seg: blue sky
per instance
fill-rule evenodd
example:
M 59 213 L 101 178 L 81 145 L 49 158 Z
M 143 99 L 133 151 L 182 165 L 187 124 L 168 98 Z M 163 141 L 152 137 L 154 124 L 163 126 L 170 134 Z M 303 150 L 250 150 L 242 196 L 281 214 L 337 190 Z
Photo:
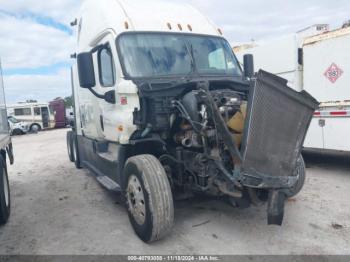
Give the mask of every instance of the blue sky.
M 46 26 L 52 27 L 59 30 L 66 32 L 66 33 L 71 35 L 73 34 L 73 30 L 67 25 L 56 20 L 50 17 L 47 17 L 41 14 L 36 14 L 29 11 L 19 12 L 13 12 L 0 9 L 0 14 L 13 17 L 17 19 L 27 19 L 31 20 L 36 23 Z
M 0 0 L 0 56 L 4 75 L 5 89 L 7 100 L 10 103 L 32 99 L 43 101 L 49 101 L 59 96 L 63 97 L 70 94 L 70 65 L 72 61 L 69 55 L 75 52 L 74 30 L 70 27 L 69 23 L 74 20 L 80 4 L 80 0 L 52 0 L 48 1 L 30 0 Z M 258 40 L 296 32 L 301 29 L 316 23 L 329 23 L 334 28 L 341 26 L 342 22 L 350 18 L 350 1 L 346 0 L 331 1 L 325 0 L 268 0 L 264 1 L 256 0 L 177 0 L 181 2 L 190 3 L 207 15 L 224 31 L 225 35 L 232 44 L 248 42 L 252 39 Z

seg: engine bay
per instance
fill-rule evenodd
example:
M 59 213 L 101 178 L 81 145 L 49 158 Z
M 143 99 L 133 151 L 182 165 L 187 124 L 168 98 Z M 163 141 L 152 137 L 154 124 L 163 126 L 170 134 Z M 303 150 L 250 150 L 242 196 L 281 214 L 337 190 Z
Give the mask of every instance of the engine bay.
M 234 80 L 206 80 L 160 83 L 138 82 L 141 107 L 134 110 L 134 123 L 139 128 L 133 135 L 132 140 L 145 142 L 137 153 L 151 153 L 157 157 L 166 171 L 173 192 L 202 193 L 219 197 L 227 197 L 233 205 L 244 207 L 268 201 L 268 223 L 281 225 L 283 217 L 284 201 L 288 195 L 294 195 L 301 190 L 297 185 L 301 173 L 305 172 L 302 165 L 301 149 L 312 115 L 319 103 L 305 91 L 300 93 L 288 87 L 286 80 L 264 71 L 260 70 L 256 78 L 249 82 L 241 82 Z
M 241 197 L 242 189 L 238 183 L 233 183 L 232 174 L 237 156 L 232 152 L 241 148 L 247 105 L 248 94 L 241 85 L 236 91 L 232 84 L 219 83 L 197 83 L 181 85 L 164 92 L 164 87 L 156 92 L 143 92 L 144 95 L 141 100 L 141 110 L 134 113 L 135 118 L 140 127 L 139 138 L 157 137 L 163 141 L 166 146 L 166 150 L 159 153 L 159 157 L 168 174 L 172 187 L 182 190 L 201 192 L 216 196 L 227 195 L 234 197 Z M 227 145 L 227 135 L 234 145 Z

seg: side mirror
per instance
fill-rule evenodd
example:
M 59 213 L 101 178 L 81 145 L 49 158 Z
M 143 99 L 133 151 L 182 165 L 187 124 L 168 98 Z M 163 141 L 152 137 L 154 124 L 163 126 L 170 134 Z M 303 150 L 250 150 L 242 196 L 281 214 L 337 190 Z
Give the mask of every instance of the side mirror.
M 91 52 L 84 52 L 86 53 L 82 53 L 78 54 L 77 59 L 78 71 L 80 86 L 83 88 L 87 88 L 89 89 L 95 86 L 96 84 L 94 69 L 93 61 L 93 57 Z
M 252 54 L 247 54 L 243 56 L 244 73 L 245 77 L 250 78 L 252 78 L 253 77 L 255 72 L 254 71 L 254 59 Z

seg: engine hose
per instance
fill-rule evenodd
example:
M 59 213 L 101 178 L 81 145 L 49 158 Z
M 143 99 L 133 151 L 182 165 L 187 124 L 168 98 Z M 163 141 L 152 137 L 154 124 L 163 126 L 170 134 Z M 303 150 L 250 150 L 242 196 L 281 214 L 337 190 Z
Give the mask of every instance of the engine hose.
M 183 164 L 186 162 L 179 160 L 178 160 L 172 156 L 167 154 L 163 155 L 159 158 L 160 163 L 161 162 L 165 159 L 167 159 L 171 160 L 176 163 L 179 164 Z
M 144 130 L 141 135 L 141 138 L 145 138 L 152 130 L 152 125 L 150 124 L 148 124 L 146 128 Z

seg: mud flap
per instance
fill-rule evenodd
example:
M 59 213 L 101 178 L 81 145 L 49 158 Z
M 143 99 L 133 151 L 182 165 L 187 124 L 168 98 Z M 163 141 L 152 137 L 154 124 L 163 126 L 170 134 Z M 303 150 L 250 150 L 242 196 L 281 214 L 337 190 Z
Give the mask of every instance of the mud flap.
M 281 226 L 283 221 L 284 213 L 284 209 L 286 197 L 285 193 L 279 190 L 272 190 L 269 192 L 268 207 L 268 211 L 267 209 L 268 217 L 268 225 L 277 225 Z

